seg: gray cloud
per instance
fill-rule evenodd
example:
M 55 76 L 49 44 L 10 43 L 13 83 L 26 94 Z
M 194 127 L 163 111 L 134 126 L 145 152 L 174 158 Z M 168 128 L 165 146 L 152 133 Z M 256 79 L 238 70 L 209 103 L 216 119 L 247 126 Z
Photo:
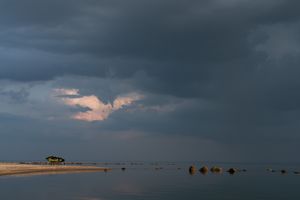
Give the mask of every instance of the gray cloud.
M 105 102 L 111 102 L 121 93 L 140 92 L 147 97 L 134 106 L 114 112 L 107 120 L 98 123 L 82 124 L 82 130 L 88 127 L 90 133 L 95 136 L 97 131 L 118 132 L 134 131 L 155 137 L 167 136 L 195 137 L 220 143 L 241 149 L 237 144 L 245 144 L 250 145 L 243 150 L 251 155 L 250 144 L 266 144 L 268 140 L 272 140 L 272 150 L 277 145 L 288 148 L 288 144 L 298 138 L 300 101 L 299 62 L 300 46 L 299 42 L 300 18 L 298 12 L 299 2 L 295 0 L 278 0 L 252 1 L 248 0 L 176 1 L 120 1 L 69 0 L 63 1 L 41 1 L 33 0 L 24 2 L 8 1 L 0 1 L 0 79 L 12 85 L 14 90 L 7 86 L 0 88 L 0 112 L 20 117 L 28 116 L 33 121 L 40 117 L 45 119 L 44 126 L 51 122 L 46 120 L 54 116 L 66 120 L 70 131 L 77 131 L 72 126 L 73 121 L 63 118 L 74 111 L 47 99 L 46 91 L 56 88 L 77 88 L 84 95 L 95 95 Z M 60 117 L 60 110 L 64 110 L 64 115 Z M 28 119 L 28 124 L 34 123 Z

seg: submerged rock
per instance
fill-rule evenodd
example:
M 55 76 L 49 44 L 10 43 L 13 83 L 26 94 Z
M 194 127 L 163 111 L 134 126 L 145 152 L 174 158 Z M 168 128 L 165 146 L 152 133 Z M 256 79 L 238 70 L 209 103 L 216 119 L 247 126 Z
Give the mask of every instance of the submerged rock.
M 209 170 L 210 169 L 206 166 L 203 166 L 202 169 L 201 167 L 199 171 L 203 174 L 207 174 Z
M 163 167 L 155 167 L 155 170 L 159 170 L 163 169 Z
M 223 169 L 220 167 L 215 166 L 210 169 L 212 173 L 222 173 Z
M 124 167 L 122 167 L 121 170 L 124 171 L 127 169 Z
M 192 175 L 196 173 L 197 169 L 194 165 L 193 165 L 189 167 L 189 173 Z
M 269 168 L 268 167 L 267 171 L 272 172 L 276 172 L 276 170 Z
M 234 168 L 231 168 L 226 171 L 230 174 L 233 174 L 237 172 L 238 170 Z
M 286 174 L 288 172 L 285 170 L 281 170 L 281 172 L 280 170 L 281 174 Z

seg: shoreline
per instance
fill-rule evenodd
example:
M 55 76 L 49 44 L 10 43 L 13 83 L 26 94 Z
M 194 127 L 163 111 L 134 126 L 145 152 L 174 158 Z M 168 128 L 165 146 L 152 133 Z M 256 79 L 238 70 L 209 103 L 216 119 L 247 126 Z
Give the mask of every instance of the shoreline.
M 65 165 L 40 165 L 30 164 L 10 163 L 0 163 L 0 176 L 4 176 L 25 175 L 38 175 L 55 174 L 74 173 L 95 172 L 101 172 L 101 171 L 105 172 L 111 170 L 110 168 L 106 168 L 93 166 L 79 166 L 75 165 L 71 166 Z

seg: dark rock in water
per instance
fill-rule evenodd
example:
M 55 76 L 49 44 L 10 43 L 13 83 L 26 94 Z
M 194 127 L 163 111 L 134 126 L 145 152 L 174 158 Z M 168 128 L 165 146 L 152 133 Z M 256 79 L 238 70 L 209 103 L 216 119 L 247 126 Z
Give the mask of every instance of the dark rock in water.
M 193 165 L 189 167 L 189 172 L 191 175 L 195 174 L 197 170 L 195 166 Z
M 203 166 L 202 169 L 201 167 L 199 171 L 203 174 L 207 174 L 209 170 L 210 169 L 206 166 Z
M 121 170 L 124 171 L 127 169 L 124 167 L 122 167 Z
M 215 166 L 210 169 L 212 173 L 222 173 L 223 169 L 220 167 Z
M 231 168 L 226 171 L 230 174 L 233 174 L 237 172 L 237 169 L 233 168 Z
M 269 168 L 268 167 L 267 171 L 272 172 L 276 172 L 276 170 Z
M 281 174 L 286 174 L 288 172 L 285 170 L 281 170 Z
M 247 172 L 247 170 L 245 169 L 240 170 L 243 172 Z
M 300 173 L 299 171 L 294 171 L 294 175 L 295 174 L 299 175 Z

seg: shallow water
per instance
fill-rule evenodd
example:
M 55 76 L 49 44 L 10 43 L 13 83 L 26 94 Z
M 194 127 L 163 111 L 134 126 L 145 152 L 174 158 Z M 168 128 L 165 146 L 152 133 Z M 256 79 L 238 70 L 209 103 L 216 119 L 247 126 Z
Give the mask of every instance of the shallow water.
M 59 199 L 96 200 L 115 200 L 156 199 L 160 200 L 193 199 L 220 200 L 220 199 L 233 200 L 263 200 L 300 199 L 300 175 L 293 174 L 291 170 L 286 176 L 279 173 L 266 172 L 267 165 L 251 165 L 239 164 L 239 168 L 246 168 L 247 172 L 230 175 L 228 173 L 203 175 L 198 172 L 192 176 L 188 172 L 188 163 L 160 163 L 156 164 L 144 163 L 139 165 L 127 163 L 125 165 L 108 165 L 114 168 L 111 172 L 82 173 L 74 174 L 40 175 L 42 176 L 0 177 L 0 199 L 44 199 L 48 200 Z M 277 166 L 273 167 L 275 169 L 282 169 L 293 170 L 298 167 Z M 225 169 L 237 165 L 217 164 Z M 126 167 L 125 171 L 121 171 L 121 167 Z M 196 166 L 200 168 L 200 164 L 196 163 Z

